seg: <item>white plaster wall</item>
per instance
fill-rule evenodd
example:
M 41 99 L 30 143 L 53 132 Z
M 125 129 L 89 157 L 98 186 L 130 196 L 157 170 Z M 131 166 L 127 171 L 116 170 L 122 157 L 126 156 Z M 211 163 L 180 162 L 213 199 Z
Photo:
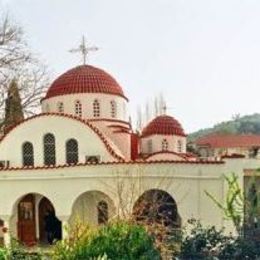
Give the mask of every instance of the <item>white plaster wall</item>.
M 149 161 L 154 161 L 158 160 L 156 161 L 167 160 L 178 160 L 182 161 L 186 160 L 182 157 L 175 154 L 167 153 L 158 153 L 160 154 L 156 154 L 151 156 L 146 160 Z
M 25 122 L 15 128 L 4 138 L 0 144 L 0 160 L 9 160 L 11 166 L 22 166 L 22 144 L 27 141 L 32 142 L 34 149 L 34 160 L 35 166 L 42 166 L 44 162 L 43 153 L 43 136 L 48 133 L 54 134 L 56 143 L 56 164 L 66 164 L 66 159 L 65 144 L 68 139 L 74 138 L 78 141 L 79 157 L 79 162 L 85 162 L 85 155 L 100 155 L 102 161 L 113 161 L 115 160 L 106 149 L 105 144 L 101 141 L 99 136 L 90 128 L 84 124 L 76 120 L 68 118 L 50 115 L 46 116 L 41 116 Z
M 172 151 L 178 153 L 179 153 L 178 148 L 178 141 L 180 140 L 182 143 L 182 153 L 186 153 L 186 137 L 173 135 L 152 135 L 147 137 L 141 138 L 141 150 L 144 154 L 148 153 L 148 144 L 149 140 L 152 140 L 152 145 L 153 149 L 152 153 L 162 151 L 162 142 L 165 138 L 168 142 L 168 151 Z
M 127 106 L 128 104 L 127 100 L 122 97 L 116 95 L 97 93 L 82 93 L 78 94 L 72 94 L 57 96 L 46 99 L 42 101 L 42 112 L 53 112 L 58 113 L 58 103 L 63 101 L 64 107 L 64 114 L 70 114 L 75 115 L 75 102 L 80 101 L 82 105 L 82 118 L 89 119 L 93 119 L 93 104 L 94 100 L 97 99 L 100 103 L 100 118 L 112 119 L 116 119 L 126 121 L 128 121 L 128 110 Z M 111 101 L 115 101 L 117 105 L 117 116 L 114 118 L 112 118 L 111 113 Z M 45 108 L 48 106 L 48 109 Z
M 72 212 L 73 207 L 79 196 L 89 191 L 99 191 L 106 194 L 111 200 L 115 206 L 117 211 L 120 211 L 119 200 L 118 185 L 123 188 L 123 193 L 121 197 L 130 210 L 138 198 L 145 191 L 151 189 L 160 189 L 169 193 L 177 203 L 179 214 L 184 225 L 190 218 L 200 219 L 204 225 L 215 225 L 217 228 L 226 227 L 225 231 L 228 233 L 235 230 L 231 222 L 226 220 L 219 209 L 205 194 L 205 189 L 215 196 L 219 201 L 224 203 L 227 187 L 224 181 L 223 174 L 230 174 L 234 171 L 239 177 L 239 181 L 243 188 L 243 169 L 258 168 L 260 164 L 260 160 L 254 159 L 249 160 L 243 159 L 227 160 L 225 164 L 172 163 L 127 164 L 109 165 L 91 165 L 52 169 L 9 171 L 0 171 L 0 218 L 5 219 L 9 216 L 15 215 L 17 202 L 25 195 L 29 193 L 37 193 L 47 197 L 53 204 L 55 208 L 57 216 L 61 219 L 65 216 L 70 217 Z M 92 219 L 93 213 L 89 210 L 88 219 Z M 90 208 L 92 203 L 87 203 Z
M 109 127 L 115 125 L 116 125 L 124 127 L 129 129 L 129 125 L 125 123 L 121 122 L 113 121 L 92 121 L 91 123 L 100 129 L 102 133 L 104 133 L 109 139 L 113 141 L 113 142 L 118 148 L 124 156 L 126 159 L 130 159 L 131 155 L 131 137 L 129 133 L 116 133 L 113 131 L 120 130 L 120 128 L 118 127 Z

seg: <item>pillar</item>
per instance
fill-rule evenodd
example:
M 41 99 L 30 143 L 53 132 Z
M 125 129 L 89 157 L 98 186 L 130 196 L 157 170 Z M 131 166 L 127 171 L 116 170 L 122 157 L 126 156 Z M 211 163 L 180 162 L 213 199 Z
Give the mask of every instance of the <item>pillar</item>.
M 69 226 L 68 221 L 70 216 L 57 216 L 58 218 L 62 223 L 62 238 L 63 240 L 67 239 L 69 234 L 68 233 L 68 224 Z

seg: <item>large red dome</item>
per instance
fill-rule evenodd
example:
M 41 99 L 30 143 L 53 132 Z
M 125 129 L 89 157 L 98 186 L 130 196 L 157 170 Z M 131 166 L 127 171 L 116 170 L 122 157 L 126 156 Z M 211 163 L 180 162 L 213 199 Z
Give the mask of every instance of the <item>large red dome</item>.
M 81 65 L 69 70 L 60 76 L 53 82 L 48 91 L 44 99 L 50 98 L 56 96 L 71 94 L 84 93 L 100 93 L 116 95 L 120 96 L 127 99 L 124 94 L 122 89 L 115 79 L 113 77 L 103 70 L 89 65 Z
M 170 116 L 165 115 L 161 115 L 152 120 L 143 130 L 142 133 L 142 137 L 146 137 L 152 135 L 158 134 L 163 135 L 171 135 L 186 136 L 183 129 L 181 125 L 177 120 Z

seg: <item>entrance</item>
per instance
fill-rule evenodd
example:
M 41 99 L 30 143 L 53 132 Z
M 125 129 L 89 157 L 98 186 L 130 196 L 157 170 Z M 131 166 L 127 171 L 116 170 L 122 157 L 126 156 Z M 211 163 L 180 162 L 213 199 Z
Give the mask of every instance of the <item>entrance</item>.
M 31 246 L 36 244 L 36 238 L 35 217 L 35 198 L 33 194 L 28 194 L 19 202 L 18 207 L 18 221 L 17 225 L 18 233 L 18 237 L 21 242 L 28 246 Z
M 40 243 L 46 244 L 50 241 L 48 241 L 48 237 L 47 230 L 51 231 L 53 240 L 61 240 L 62 236 L 61 227 L 61 222 L 56 218 L 55 214 L 55 210 L 51 202 L 45 197 L 43 197 L 40 202 L 39 205 L 39 237 Z M 52 216 L 51 220 L 50 216 Z M 49 218 L 50 220 L 47 219 Z
M 37 244 L 38 242 L 44 244 L 51 243 L 56 240 L 60 240 L 62 235 L 61 230 L 61 223 L 56 216 L 54 207 L 50 201 L 45 197 L 39 194 L 33 194 L 31 193 L 23 197 L 18 204 L 18 215 L 17 228 L 18 238 L 20 242 L 27 246 L 32 246 Z

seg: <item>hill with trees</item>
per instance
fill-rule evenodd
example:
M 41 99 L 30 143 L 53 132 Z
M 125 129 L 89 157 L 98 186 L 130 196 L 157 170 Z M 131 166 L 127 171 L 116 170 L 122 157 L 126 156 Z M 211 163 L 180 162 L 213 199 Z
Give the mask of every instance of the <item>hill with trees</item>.
M 231 134 L 260 134 L 260 115 L 259 113 L 255 113 L 255 114 L 243 116 L 237 115 L 232 118 L 232 120 L 227 121 L 219 123 L 215 125 L 211 128 L 205 128 L 190 134 L 188 137 L 188 141 L 193 141 L 201 137 L 212 133 Z

